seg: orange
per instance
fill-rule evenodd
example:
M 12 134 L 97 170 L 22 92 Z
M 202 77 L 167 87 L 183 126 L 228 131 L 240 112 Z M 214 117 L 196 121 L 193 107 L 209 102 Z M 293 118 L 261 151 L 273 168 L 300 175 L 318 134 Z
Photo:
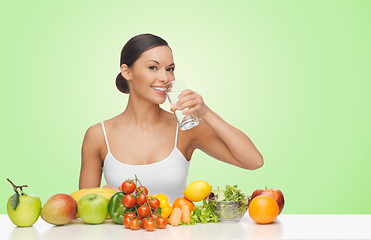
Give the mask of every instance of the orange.
M 184 197 L 180 197 L 178 198 L 174 201 L 172 205 L 173 209 L 176 207 L 180 208 L 181 210 L 184 205 L 188 206 L 189 210 L 192 211 L 194 207 L 194 203 L 191 201 L 190 201 Z
M 248 209 L 251 219 L 260 224 L 265 224 L 273 222 L 279 214 L 279 207 L 276 201 L 272 198 L 268 196 L 262 195 L 260 195 L 256 197 L 251 201 Z

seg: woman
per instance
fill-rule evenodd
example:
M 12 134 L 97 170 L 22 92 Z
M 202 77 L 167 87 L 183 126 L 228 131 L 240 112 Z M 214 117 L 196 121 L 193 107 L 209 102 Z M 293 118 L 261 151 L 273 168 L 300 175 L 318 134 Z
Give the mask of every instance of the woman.
M 109 186 L 118 187 L 127 179 L 133 179 L 136 174 L 142 184 L 148 188 L 150 194 L 165 193 L 171 202 L 182 194 L 186 185 L 189 165 L 194 149 L 200 149 L 209 155 L 219 160 L 242 168 L 251 170 L 259 168 L 263 165 L 263 158 L 247 135 L 227 123 L 207 106 L 200 95 L 189 89 L 185 90 L 180 94 L 178 103 L 171 106 L 171 111 L 187 109 L 184 114 L 196 114 L 201 121 L 198 126 L 186 131 L 178 131 L 176 119 L 174 115 L 162 109 L 159 105 L 166 101 L 165 85 L 174 79 L 174 64 L 172 52 L 166 41 L 159 37 L 151 34 L 143 34 L 134 37 L 128 41 L 122 49 L 120 65 L 121 71 L 117 77 L 116 82 L 117 87 L 121 92 L 129 94 L 129 100 L 124 112 L 113 118 L 90 127 L 86 132 L 82 147 L 82 157 L 79 188 L 100 187 L 102 171 Z

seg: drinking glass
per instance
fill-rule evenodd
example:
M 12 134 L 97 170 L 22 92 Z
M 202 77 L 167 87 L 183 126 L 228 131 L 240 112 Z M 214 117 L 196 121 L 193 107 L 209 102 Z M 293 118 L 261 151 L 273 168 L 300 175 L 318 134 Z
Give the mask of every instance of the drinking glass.
M 170 105 L 172 105 L 178 101 L 178 97 L 181 92 L 186 89 L 185 81 L 181 79 L 177 79 L 167 84 L 168 88 L 168 89 L 166 93 L 168 99 L 170 103 Z M 179 126 L 181 130 L 187 130 L 192 128 L 198 125 L 199 121 L 197 117 L 193 114 L 188 115 L 184 115 L 181 111 L 177 110 L 174 112 Z M 187 108 L 182 111 L 184 111 L 189 109 Z

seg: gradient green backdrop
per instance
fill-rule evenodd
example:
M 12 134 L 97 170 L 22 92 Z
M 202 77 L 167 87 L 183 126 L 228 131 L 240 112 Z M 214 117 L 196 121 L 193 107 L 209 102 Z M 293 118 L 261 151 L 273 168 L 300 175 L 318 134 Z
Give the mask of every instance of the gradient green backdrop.
M 370 119 L 371 41 L 370 15 L 371 1 L 185 1 L 181 4 L 174 1 L 127 1 L 120 0 L 101 1 L 11 1 L 3 2 L 0 10 L 1 40 L 1 180 L 1 214 L 6 213 L 6 202 L 13 189 L 5 180 L 7 176 L 17 184 L 28 184 L 27 193 L 39 195 L 43 203 L 52 195 L 58 193 L 72 193 L 78 189 L 81 144 L 86 130 L 89 126 L 117 115 L 126 108 L 127 96 L 117 91 L 114 81 L 119 71 L 120 48 L 134 35 L 150 32 L 166 39 L 172 48 L 176 65 L 176 76 L 185 79 L 189 87 L 202 95 L 207 105 L 228 122 L 245 132 L 253 141 L 264 157 L 265 163 L 262 168 L 254 171 L 244 170 L 215 160 L 200 151 L 196 151 L 192 159 L 188 180 L 205 179 L 215 187 L 236 184 L 249 193 L 258 188 L 273 187 L 283 190 L 286 202 L 283 213 L 371 213 L 370 172 L 371 168 L 369 139 L 371 135 Z

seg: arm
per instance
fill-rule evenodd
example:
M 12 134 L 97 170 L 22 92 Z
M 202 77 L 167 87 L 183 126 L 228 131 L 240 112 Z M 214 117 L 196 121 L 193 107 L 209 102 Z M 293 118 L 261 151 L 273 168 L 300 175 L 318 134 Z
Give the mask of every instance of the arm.
M 195 140 L 195 146 L 207 153 L 211 156 L 224 162 L 246 169 L 253 170 L 259 168 L 263 165 L 263 158 L 252 142 L 249 137 L 239 130 L 226 122 L 213 111 L 209 110 L 202 118 L 202 120 L 207 123 L 200 129 L 203 133 L 197 134 L 197 138 Z
M 200 95 L 190 90 L 186 90 L 181 93 L 178 107 L 178 111 L 189 107 L 189 109 L 183 113 L 188 114 L 197 114 L 199 118 L 203 120 L 198 127 L 194 128 L 195 136 L 193 143 L 195 148 L 199 148 L 200 149 L 209 155 L 219 160 L 246 169 L 253 170 L 259 168 L 263 165 L 263 158 L 250 139 L 250 138 L 241 131 L 227 123 L 223 119 L 205 105 Z M 173 111 L 175 109 L 174 105 L 172 109 Z
M 82 146 L 81 159 L 81 166 L 79 184 L 79 189 L 95 187 L 99 187 L 101 182 L 102 172 L 102 162 L 100 158 L 99 148 L 100 144 L 100 139 L 104 138 L 101 130 L 98 125 L 94 125 L 87 130 L 84 138 Z

